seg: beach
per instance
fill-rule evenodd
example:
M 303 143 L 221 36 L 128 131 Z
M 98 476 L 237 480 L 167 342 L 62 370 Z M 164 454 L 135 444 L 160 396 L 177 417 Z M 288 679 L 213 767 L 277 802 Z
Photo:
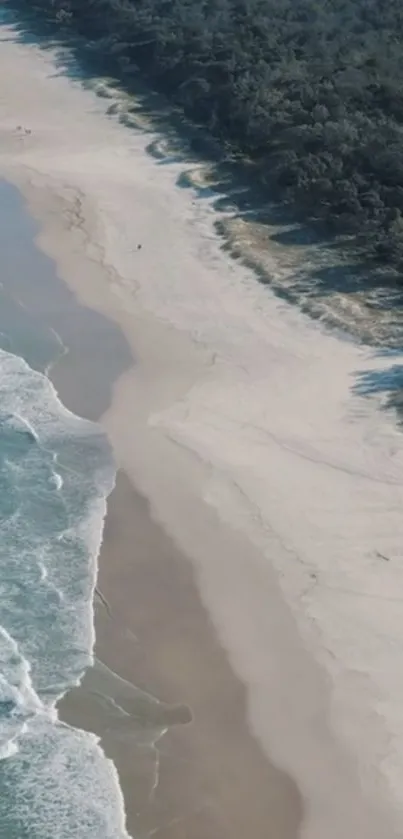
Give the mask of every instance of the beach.
M 66 349 L 48 372 L 64 405 L 78 415 L 99 423 L 112 445 L 117 471 L 116 485 L 109 498 L 95 594 L 95 665 L 59 705 L 60 718 L 68 725 L 94 732 L 118 770 L 130 836 L 194 839 L 251 835 L 276 839 L 402 836 L 403 820 L 399 792 L 403 776 L 402 717 L 403 680 L 400 674 L 402 501 L 403 442 L 394 415 L 383 411 L 383 386 L 366 388 L 366 382 L 380 381 L 391 361 L 325 330 L 260 286 L 251 272 L 228 258 L 214 229 L 215 212 L 209 200 L 177 185 L 186 164 L 176 159 L 163 165 L 146 151 L 156 137 L 147 125 L 129 128 L 107 113 L 110 102 L 69 73 L 56 53 L 19 39 L 12 24 L 1 29 L 0 74 L 6 81 L 0 96 L 0 176 L 19 189 L 38 228 L 37 247 L 55 262 L 61 288 L 22 285 L 23 302 L 56 331 Z

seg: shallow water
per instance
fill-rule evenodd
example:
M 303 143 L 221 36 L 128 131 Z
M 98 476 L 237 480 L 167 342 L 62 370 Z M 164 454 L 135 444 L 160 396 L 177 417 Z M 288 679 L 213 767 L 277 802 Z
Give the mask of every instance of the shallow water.
M 58 721 L 55 707 L 57 699 L 79 680 L 92 660 L 93 641 L 93 590 L 107 496 L 114 485 L 115 469 L 109 444 L 97 425 L 66 411 L 45 372 L 69 348 L 26 301 L 43 292 L 43 271 L 51 281 L 51 264 L 32 245 L 34 228 L 15 189 L 0 183 L 0 283 L 0 477 L 0 835 L 12 839 L 113 839 L 125 836 L 122 801 L 113 764 L 106 760 L 93 735 L 78 731 Z

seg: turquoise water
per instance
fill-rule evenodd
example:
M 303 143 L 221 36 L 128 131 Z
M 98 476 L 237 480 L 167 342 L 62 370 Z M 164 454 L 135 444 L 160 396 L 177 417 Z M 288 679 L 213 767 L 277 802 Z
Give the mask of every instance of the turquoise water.
M 24 210 L 17 192 L 0 183 L 0 352 L 0 838 L 11 839 L 120 839 L 125 836 L 122 803 L 113 765 L 105 758 L 93 735 L 75 730 L 58 721 L 55 706 L 57 699 L 72 685 L 77 684 L 91 660 L 94 640 L 92 598 L 107 495 L 113 487 L 115 470 L 109 445 L 97 425 L 65 410 L 45 372 L 62 349 L 59 336 L 45 327 L 41 319 L 11 293 L 22 280 L 21 252 L 29 248 L 24 257 L 30 264 L 29 282 L 35 283 L 35 272 L 43 269 L 42 257 L 27 243 Z M 10 224 L 21 246 L 14 262 L 10 244 Z

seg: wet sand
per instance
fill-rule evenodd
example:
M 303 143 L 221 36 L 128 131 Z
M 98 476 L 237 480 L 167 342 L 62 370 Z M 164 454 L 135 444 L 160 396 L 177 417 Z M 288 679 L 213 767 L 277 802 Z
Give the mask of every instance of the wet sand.
M 294 780 L 270 763 L 249 728 L 245 689 L 233 671 L 199 595 L 191 562 L 153 518 L 147 503 L 122 469 L 108 503 L 95 603 L 96 658 L 121 677 L 158 701 L 159 725 L 154 725 L 155 706 L 146 702 L 123 728 L 116 726 L 109 708 L 101 708 L 91 693 L 91 678 L 64 698 L 59 709 L 62 720 L 99 734 L 106 754 L 113 759 L 118 771 L 125 800 L 128 833 L 136 838 L 155 835 L 162 839 L 241 839 L 249 834 L 256 839 L 291 839 L 298 836 L 303 813 L 302 799 Z M 64 404 L 78 414 L 96 420 L 107 410 L 106 397 L 112 392 L 116 370 L 122 371 L 128 366 L 127 345 L 121 332 L 98 314 L 70 300 L 71 309 L 67 312 L 64 297 L 69 291 L 54 287 L 52 324 L 58 311 L 58 329 L 70 350 L 49 372 Z M 50 286 L 44 295 L 36 285 L 37 308 L 51 296 Z M 104 694 L 115 696 L 116 686 L 105 685 Z M 100 357 L 99 342 L 107 334 L 107 343 Z
M 245 689 L 232 670 L 198 594 L 191 563 L 152 517 L 148 502 L 135 489 L 124 471 L 120 471 L 108 504 L 95 601 L 96 659 L 135 687 L 133 705 L 123 698 L 119 679 L 99 677 L 95 696 L 92 671 L 87 674 L 82 685 L 64 698 L 59 707 L 61 720 L 96 733 L 118 769 L 126 804 L 128 831 L 135 837 L 155 835 L 165 839 L 230 839 L 251 834 L 257 839 L 292 839 L 297 836 L 302 816 L 302 801 L 295 782 L 270 764 L 248 727 Z M 64 404 L 77 414 L 98 421 L 110 406 L 115 379 L 134 364 L 131 351 L 121 330 L 99 313 L 79 305 L 71 291 L 57 276 L 54 263 L 32 244 L 37 229 L 15 188 L 0 182 L 0 247 L 3 261 L 0 322 L 19 324 L 12 334 L 25 336 L 25 342 L 9 348 L 24 354 L 29 335 L 29 348 L 41 347 L 37 362 L 40 368 L 50 363 L 49 374 Z M 117 719 L 107 697 L 113 697 L 131 713 L 127 720 Z
M 107 754 L 113 758 L 119 771 L 126 802 L 129 831 L 136 837 L 156 835 L 162 839 L 208 839 L 252 836 L 261 839 L 290 839 L 297 836 L 302 814 L 302 802 L 296 786 L 288 776 L 270 765 L 248 728 L 245 690 L 233 673 L 200 600 L 189 562 L 151 517 L 148 504 L 133 488 L 123 472 L 109 501 L 99 572 L 99 588 L 109 607 L 98 601 L 96 613 L 96 655 L 118 674 L 163 701 L 157 707 L 159 725 L 168 727 L 165 735 L 155 723 L 155 709 L 147 703 L 141 707 L 140 718 L 128 720 L 123 729 L 114 723 L 111 713 L 101 711 L 85 700 L 86 681 L 81 689 L 74 691 L 62 706 L 63 719 L 100 733 Z M 144 744 L 141 735 L 143 728 L 149 729 L 149 740 Z

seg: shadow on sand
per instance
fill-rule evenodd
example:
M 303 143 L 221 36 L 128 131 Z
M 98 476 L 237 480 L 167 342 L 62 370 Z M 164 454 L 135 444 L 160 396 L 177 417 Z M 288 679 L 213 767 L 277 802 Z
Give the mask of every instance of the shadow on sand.
M 56 74 L 69 76 L 111 103 L 105 111 L 126 126 L 150 135 L 147 151 L 161 167 L 180 163 L 184 167 L 177 179 L 177 187 L 191 190 L 195 200 L 208 200 L 217 212 L 216 229 L 221 238 L 222 248 L 235 259 L 254 271 L 259 281 L 269 286 L 276 295 L 287 302 L 297 303 L 303 311 L 372 348 L 375 354 L 386 349 L 400 352 L 403 341 L 403 293 L 392 272 L 384 267 L 370 267 L 352 249 L 348 238 L 332 239 L 323 235 L 323 230 L 290 216 L 289 209 L 278 201 L 267 201 L 267 187 L 263 189 L 251 164 L 232 154 L 200 127 L 189 121 L 180 109 L 146 86 L 135 68 L 129 68 L 123 79 L 117 77 L 117 69 L 110 57 L 101 57 L 94 44 L 72 35 L 70 30 L 43 20 L 30 10 L 25 0 L 9 0 L 0 12 L 0 26 L 12 27 L 10 39 L 56 52 Z M 377 370 L 360 373 L 353 389 L 355 393 L 367 396 L 384 391 L 390 393 L 384 407 L 403 407 L 403 383 L 394 366 L 388 373 Z M 364 313 L 363 317 L 343 320 L 335 304 L 342 298 L 353 309 L 360 304 Z M 284 259 L 285 271 L 273 271 L 273 259 L 280 264 Z

